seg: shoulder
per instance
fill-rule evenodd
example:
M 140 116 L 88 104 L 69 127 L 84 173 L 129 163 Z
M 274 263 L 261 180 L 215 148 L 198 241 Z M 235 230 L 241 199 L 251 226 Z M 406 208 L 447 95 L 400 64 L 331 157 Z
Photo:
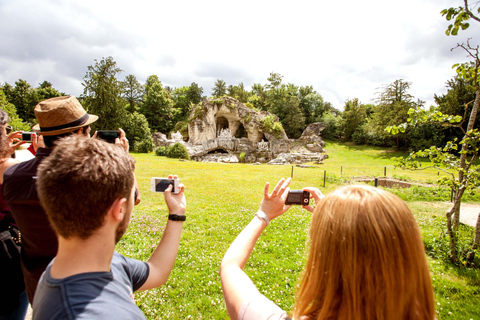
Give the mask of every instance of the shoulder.
M 126 257 L 116 252 L 115 252 L 112 259 L 111 268 L 112 272 L 117 279 L 125 283 L 130 283 L 134 292 L 137 290 L 144 284 L 148 277 L 149 273 L 149 267 L 147 263 L 142 261 Z
M 55 279 L 51 277 L 49 272 L 50 268 L 47 268 L 38 285 L 34 301 L 34 319 L 94 319 L 144 319 L 143 313 L 138 308 L 132 298 L 133 297 L 131 287 L 119 280 L 117 275 L 115 275 L 110 272 L 94 272 L 78 274 L 62 279 Z
M 280 320 L 287 319 L 287 313 L 270 300 L 260 293 L 258 292 L 251 296 L 243 302 L 238 315 L 239 320 L 245 319 L 258 320 L 264 319 L 275 320 Z
M 0 163 L 0 181 L 3 181 L 3 175 L 6 170 L 10 167 L 11 167 L 20 163 L 21 162 L 17 160 L 12 158 L 9 158 L 4 161 Z

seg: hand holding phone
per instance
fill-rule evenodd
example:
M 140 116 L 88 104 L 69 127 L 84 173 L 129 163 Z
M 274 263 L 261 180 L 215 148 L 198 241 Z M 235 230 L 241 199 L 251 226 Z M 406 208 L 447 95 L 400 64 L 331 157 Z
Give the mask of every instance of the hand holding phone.
M 169 185 L 172 185 L 172 193 L 174 194 L 178 194 L 179 192 L 179 179 L 172 179 L 166 178 L 152 177 L 151 180 L 151 191 L 154 192 L 165 192 Z
M 109 143 L 115 143 L 116 138 L 120 138 L 120 131 L 116 130 L 98 130 L 97 133 L 97 138 L 104 140 Z

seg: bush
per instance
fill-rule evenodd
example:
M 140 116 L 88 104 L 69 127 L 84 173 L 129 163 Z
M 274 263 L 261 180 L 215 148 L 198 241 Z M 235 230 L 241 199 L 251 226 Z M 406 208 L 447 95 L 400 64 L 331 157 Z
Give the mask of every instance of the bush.
M 190 160 L 189 154 L 185 146 L 182 144 L 178 142 L 168 148 L 166 152 L 167 157 L 171 158 L 175 158 L 184 159 Z
M 239 161 L 240 163 L 244 163 L 245 161 L 246 154 L 243 152 L 239 155 Z
M 147 153 L 153 151 L 153 143 L 151 137 L 149 138 L 151 139 L 144 139 L 141 141 L 137 143 L 136 143 L 134 148 L 136 152 L 143 153 Z
M 155 149 L 155 154 L 158 156 L 166 156 L 167 152 L 167 148 L 164 146 L 160 146 Z

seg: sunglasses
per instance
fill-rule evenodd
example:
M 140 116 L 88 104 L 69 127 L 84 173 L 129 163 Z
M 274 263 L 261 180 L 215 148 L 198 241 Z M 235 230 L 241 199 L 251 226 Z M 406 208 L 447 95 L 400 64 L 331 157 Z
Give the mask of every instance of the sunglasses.
M 5 127 L 6 131 L 7 136 L 9 134 L 13 131 L 13 129 L 11 125 L 10 125 L 9 125 Z

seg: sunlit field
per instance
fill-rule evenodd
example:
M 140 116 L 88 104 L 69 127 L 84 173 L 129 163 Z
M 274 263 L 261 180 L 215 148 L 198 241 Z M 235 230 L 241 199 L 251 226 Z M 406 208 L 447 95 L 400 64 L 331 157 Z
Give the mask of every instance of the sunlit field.
M 253 217 L 262 198 L 263 188 L 267 181 L 274 185 L 281 178 L 291 176 L 292 166 L 202 163 L 190 161 L 180 161 L 150 154 L 133 154 L 137 162 L 136 172 L 143 201 L 134 210 L 130 226 L 126 234 L 117 247 L 118 251 L 127 256 L 147 261 L 160 239 L 168 217 L 162 194 L 150 192 L 150 176 L 163 177 L 169 174 L 177 174 L 186 187 L 187 209 L 187 220 L 184 224 L 178 257 L 168 282 L 162 288 L 135 293 L 137 303 L 149 319 L 229 319 L 223 299 L 218 271 L 223 255 L 234 238 Z M 292 310 L 295 284 L 304 264 L 306 234 L 310 220 L 310 213 L 296 206 L 270 224 L 258 242 L 253 253 L 246 266 L 246 270 L 262 293 L 286 310 Z M 326 147 L 330 155 L 325 164 L 309 168 L 294 167 L 291 189 L 300 189 L 306 186 L 318 186 L 325 194 L 346 183 L 344 178 L 355 176 L 383 176 L 385 166 L 389 175 L 408 175 L 413 180 L 435 182 L 436 171 L 422 171 L 414 174 L 393 168 L 393 163 L 389 158 L 400 154 L 377 149 L 329 143 Z M 429 258 L 436 293 L 438 318 L 480 319 L 480 274 L 478 270 L 458 269 L 437 258 Z M 441 231 L 441 224 L 447 204 L 433 205 L 429 202 L 409 202 L 425 236 Z M 324 169 L 328 173 L 324 188 Z

